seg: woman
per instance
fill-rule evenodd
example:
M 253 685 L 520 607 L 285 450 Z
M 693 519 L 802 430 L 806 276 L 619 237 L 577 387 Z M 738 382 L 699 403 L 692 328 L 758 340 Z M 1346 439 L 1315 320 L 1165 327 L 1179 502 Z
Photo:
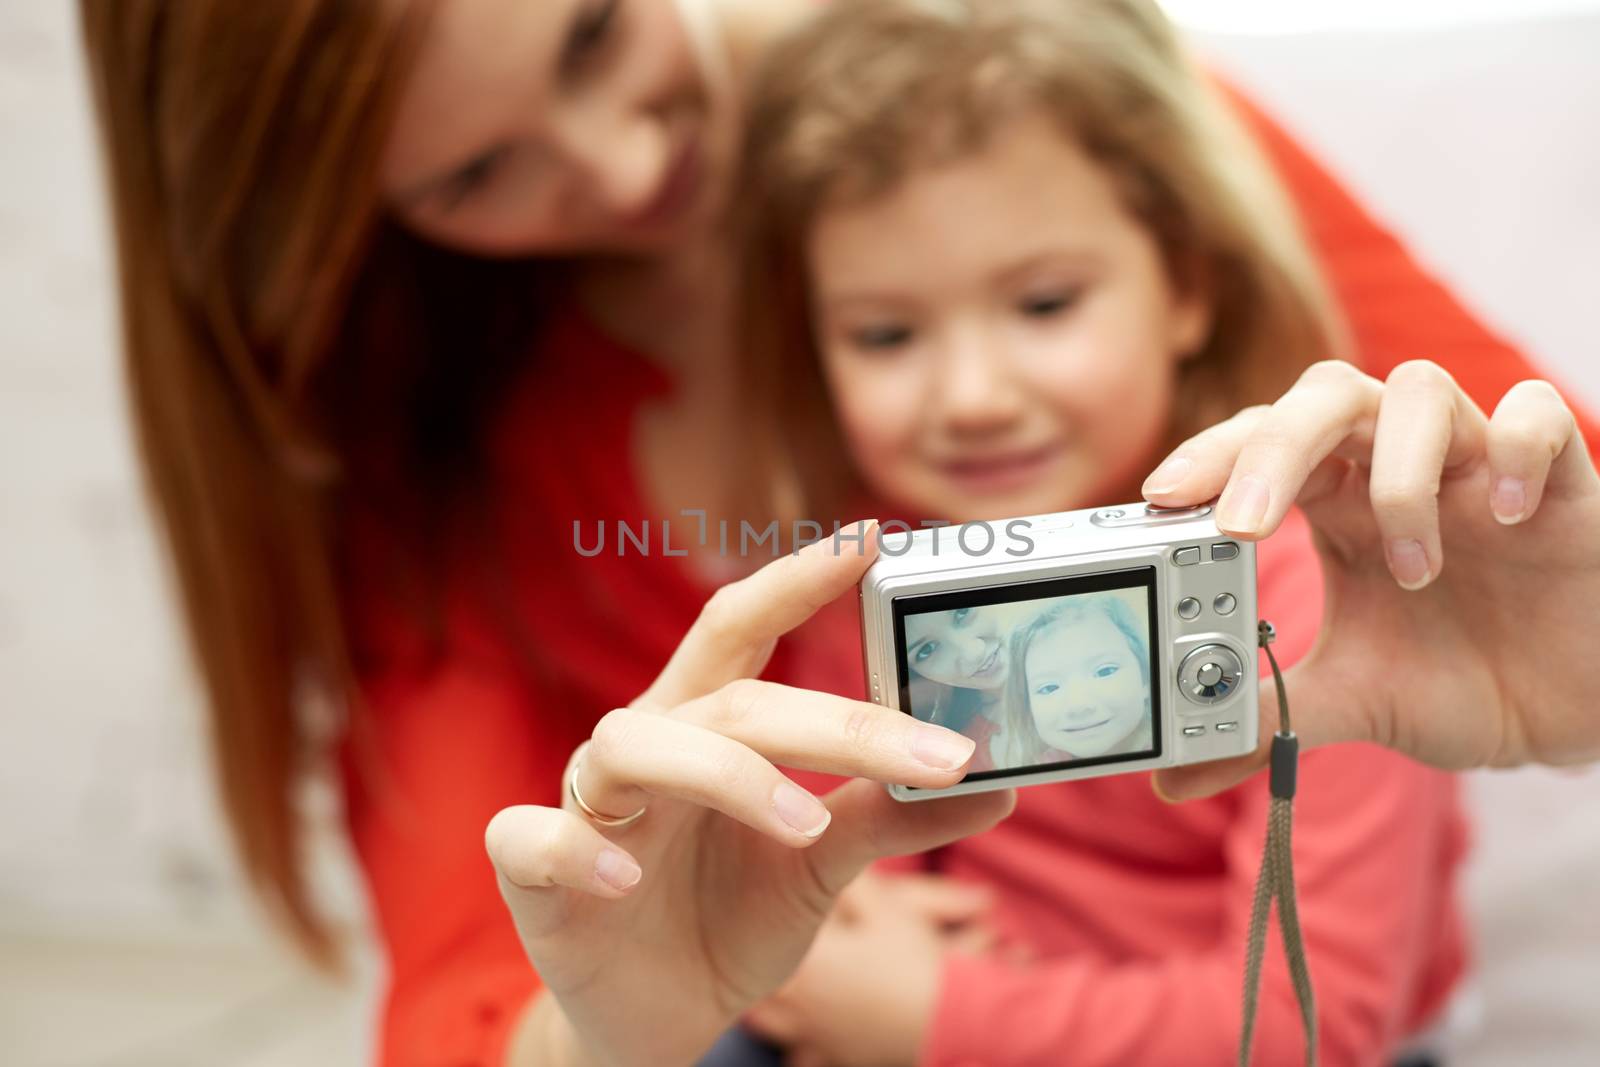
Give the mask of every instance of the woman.
M 384 1057 L 395 1063 L 576 1062 L 579 1053 L 660 1063 L 684 1061 L 792 968 L 836 891 L 875 856 L 930 847 L 1001 817 L 1003 796 L 903 809 L 861 781 L 819 802 L 779 780 L 768 759 L 829 772 L 937 784 L 961 773 L 972 747 L 845 699 L 741 680 L 767 665 L 775 639 L 856 579 L 863 560 L 817 552 L 775 565 L 714 598 L 687 637 L 720 560 L 701 545 L 687 566 L 665 555 L 616 554 L 572 565 L 571 522 L 731 511 L 722 458 L 737 446 L 722 210 L 730 191 L 739 86 L 765 45 L 812 5 L 806 0 L 591 0 L 239 5 L 212 0 L 83 0 L 81 9 L 111 178 L 131 384 L 147 474 L 170 540 L 215 719 L 224 796 L 249 869 L 278 913 L 315 949 L 329 948 L 302 883 L 292 789 L 325 734 L 308 709 L 350 706 L 343 756 L 351 825 L 390 962 Z M 1377 372 L 1417 350 L 1456 368 L 1473 395 L 1498 395 L 1526 372 L 1518 356 L 1483 333 L 1293 145 L 1262 121 L 1258 128 L 1298 197 Z M 1180 496 L 1215 493 L 1247 435 L 1243 424 L 1196 447 L 1190 480 L 1160 487 Z M 594 732 L 575 787 L 594 812 L 627 815 L 649 793 L 650 813 L 625 829 L 582 820 L 559 784 L 569 753 Z M 513 931 L 484 870 L 478 836 L 496 810 L 524 801 L 568 806 L 510 809 L 489 828 Z M 1304 475 L 1272 451 L 1253 455 L 1291 500 Z M 815 689 L 844 688 L 846 679 L 796 676 L 780 649 L 766 676 Z M 1476 748 L 1443 757 L 1454 764 L 1486 760 Z M 1515 642 L 1482 651 L 1512 663 Z M 553 996 L 539 994 L 524 948 Z

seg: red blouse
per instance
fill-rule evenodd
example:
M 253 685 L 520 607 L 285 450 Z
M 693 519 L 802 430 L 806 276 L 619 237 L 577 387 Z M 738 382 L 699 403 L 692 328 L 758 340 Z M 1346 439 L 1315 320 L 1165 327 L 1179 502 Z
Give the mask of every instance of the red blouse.
M 632 437 L 639 405 L 671 386 L 647 363 L 569 313 L 543 339 L 549 353 L 510 396 L 493 446 L 493 529 L 506 551 L 450 560 L 438 650 L 375 580 L 350 587 L 360 677 L 370 713 L 344 754 L 348 821 L 389 965 L 378 1060 L 410 1067 L 498 1066 L 511 1025 L 537 984 L 506 914 L 481 842 L 488 819 L 507 804 L 554 804 L 567 755 L 606 710 L 626 703 L 647 686 L 710 593 L 675 558 L 618 548 L 615 519 L 639 529 L 650 512 L 634 476 Z M 1069 1048 L 1074 1064 L 1220 1062 L 1236 1027 L 1238 916 L 1259 855 L 1263 800 L 1257 784 L 1176 810 L 1156 804 L 1141 776 L 1027 791 L 1014 820 L 926 861 L 955 875 L 995 882 L 1003 897 L 997 922 L 1040 945 L 1045 959 L 1031 976 L 982 960 L 950 963 L 926 1063 L 1055 1064 Z M 1462 842 L 1449 780 L 1386 754 L 1352 747 L 1309 757 L 1297 850 L 1330 1063 L 1361 1063 L 1431 1014 L 1463 965 L 1449 882 Z M 1376 374 L 1413 355 L 1439 360 L 1484 405 L 1531 371 L 1521 355 L 1481 326 L 1281 130 L 1246 109 L 1297 202 L 1354 330 L 1363 363 Z M 790 684 L 854 694 L 861 688 L 853 617 L 828 613 L 779 649 L 766 676 Z M 1291 643 L 1311 640 L 1318 584 L 1303 528 L 1293 527 L 1263 552 L 1262 595 Z M 1270 965 L 1259 1043 L 1267 1062 L 1286 1061 L 1297 1039 L 1278 960 Z M 590 559 L 574 552 L 574 523 L 586 548 L 606 519 L 606 550 Z

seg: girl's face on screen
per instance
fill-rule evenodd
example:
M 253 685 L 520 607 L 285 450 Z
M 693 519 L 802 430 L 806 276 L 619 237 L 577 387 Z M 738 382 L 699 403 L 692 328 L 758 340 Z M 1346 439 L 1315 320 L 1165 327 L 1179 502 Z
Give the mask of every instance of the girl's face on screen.
M 1037 732 L 1047 746 L 1082 759 L 1106 754 L 1136 734 L 1149 717 L 1149 695 L 1139 659 L 1126 635 L 1105 615 L 1096 615 L 1046 631 L 1029 643 L 1025 663 L 1029 709 Z
M 975 154 L 914 173 L 883 197 L 823 210 L 811 234 L 808 256 L 818 347 L 841 428 L 858 469 L 874 492 L 919 514 L 961 521 L 1014 517 L 1106 502 L 1136 488 L 1163 446 L 1170 422 L 1177 362 L 1198 349 L 1209 329 L 1209 308 L 1175 290 L 1155 239 L 1124 207 L 1111 176 L 1046 116 L 1015 118 Z

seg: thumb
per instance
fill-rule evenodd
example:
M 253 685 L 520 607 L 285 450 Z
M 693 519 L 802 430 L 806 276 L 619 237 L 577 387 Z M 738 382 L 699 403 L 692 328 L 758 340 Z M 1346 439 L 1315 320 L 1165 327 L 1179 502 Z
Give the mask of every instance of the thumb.
M 1178 803 L 1212 796 L 1239 784 L 1258 772 L 1267 765 L 1271 733 L 1263 730 L 1264 744 L 1248 755 L 1236 758 L 1157 770 L 1152 777 L 1152 787 L 1159 798 L 1170 803 Z
M 821 886 L 835 896 L 870 863 L 885 857 L 923 852 L 988 829 L 1010 814 L 1016 802 L 1013 790 L 906 803 L 894 800 L 880 784 L 857 778 L 833 790 L 824 800 L 834 817 L 825 835 L 804 852 Z
M 1373 723 L 1376 712 L 1370 695 L 1362 697 L 1363 686 L 1318 649 L 1302 662 L 1284 673 L 1285 690 L 1290 702 L 1290 723 L 1303 751 L 1327 744 L 1370 740 L 1376 735 Z M 1270 676 L 1261 680 L 1258 739 L 1256 750 L 1242 757 L 1157 770 L 1151 782 L 1157 795 L 1171 803 L 1208 797 L 1237 785 L 1268 766 L 1273 738 L 1280 726 L 1280 711 L 1277 689 Z

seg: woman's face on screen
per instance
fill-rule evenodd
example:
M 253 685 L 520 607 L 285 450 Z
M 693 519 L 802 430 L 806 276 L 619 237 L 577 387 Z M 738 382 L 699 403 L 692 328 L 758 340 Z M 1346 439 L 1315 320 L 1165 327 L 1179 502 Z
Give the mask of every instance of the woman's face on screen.
M 436 6 L 402 96 L 380 169 L 383 195 L 392 214 L 411 229 L 443 245 L 482 255 L 645 254 L 663 250 L 718 212 L 737 132 L 736 109 L 692 32 L 680 0 L 451 0 Z
M 1018 618 L 1019 605 L 998 604 L 963 608 L 908 617 L 905 626 L 907 663 L 911 670 L 932 681 L 951 686 L 984 690 L 997 690 L 1004 686 L 1010 671 L 1010 639 Z
M 1029 709 L 1037 732 L 1047 746 L 1082 759 L 1103 755 L 1135 734 L 1148 718 L 1148 694 L 1139 659 L 1127 636 L 1105 615 L 1098 614 L 1045 631 L 1029 644 L 1025 657 Z

